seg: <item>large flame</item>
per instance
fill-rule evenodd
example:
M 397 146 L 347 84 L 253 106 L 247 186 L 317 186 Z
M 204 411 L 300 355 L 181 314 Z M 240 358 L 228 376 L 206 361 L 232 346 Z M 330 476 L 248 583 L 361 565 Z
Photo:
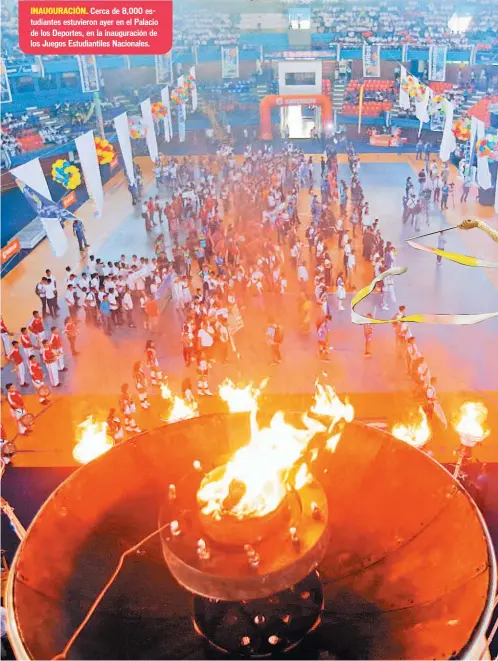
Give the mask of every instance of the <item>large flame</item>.
M 91 461 L 109 450 L 113 447 L 113 441 L 107 435 L 107 422 L 94 422 L 93 417 L 89 416 L 85 421 L 81 423 L 78 427 L 81 431 L 81 435 L 79 441 L 73 450 L 73 458 L 80 463 L 85 464 Z
M 173 400 L 173 409 L 168 413 L 167 422 L 172 423 L 182 420 L 186 420 L 200 415 L 199 414 L 197 402 L 193 401 L 190 402 L 177 396 L 175 396 Z
M 454 420 L 454 429 L 460 435 L 469 437 L 476 440 L 483 440 L 489 435 L 490 430 L 485 428 L 485 424 L 488 411 L 484 404 L 479 402 L 467 402 L 462 404 Z
M 323 422 L 306 415 L 302 416 L 302 428 L 297 428 L 285 421 L 283 412 L 276 412 L 268 427 L 260 429 L 256 419 L 257 409 L 256 397 L 247 389 L 236 388 L 230 383 L 224 391 L 228 404 L 240 412 L 242 404 L 248 406 L 251 418 L 251 438 L 248 444 L 238 450 L 227 463 L 220 478 L 203 483 L 197 494 L 203 514 L 218 520 L 226 513 L 241 519 L 247 517 L 263 517 L 277 509 L 284 498 L 290 482 L 297 490 L 313 479 L 305 463 L 297 471 L 293 470 L 307 449 L 312 439 L 319 433 L 332 434 L 335 424 L 340 420 L 351 420 L 354 413 L 350 405 L 343 405 L 329 386 L 319 389 L 312 412 L 332 419 L 328 428 Z
M 419 420 L 412 420 L 409 424 L 395 423 L 392 429 L 392 434 L 397 438 L 417 448 L 422 448 L 429 440 L 431 436 L 431 431 L 429 427 L 426 415 L 422 408 L 419 407 Z
M 343 403 L 336 394 L 332 386 L 326 384 L 322 385 L 316 382 L 316 391 L 313 405 L 310 410 L 313 414 L 330 418 L 328 430 L 331 435 L 326 442 L 326 447 L 329 451 L 334 452 L 341 437 L 341 434 L 335 430 L 336 425 L 342 420 L 345 422 L 351 422 L 354 417 L 354 408 L 349 402 Z
M 219 387 L 219 395 L 227 404 L 231 413 L 240 412 L 251 412 L 257 410 L 258 406 L 258 399 L 262 389 L 266 386 L 268 380 L 266 379 L 260 384 L 259 388 L 255 388 L 250 384 L 244 387 L 238 387 L 227 377 Z

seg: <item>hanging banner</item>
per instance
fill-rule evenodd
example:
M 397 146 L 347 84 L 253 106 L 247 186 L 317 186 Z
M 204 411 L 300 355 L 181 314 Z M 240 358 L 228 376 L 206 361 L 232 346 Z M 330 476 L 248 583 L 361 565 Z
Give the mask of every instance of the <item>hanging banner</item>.
M 93 131 L 91 130 L 77 137 L 75 141 L 86 186 L 89 196 L 95 205 L 97 218 L 101 218 L 104 206 L 104 193 Z
M 429 69 L 428 74 L 429 80 L 434 81 L 444 82 L 446 78 L 446 68 L 447 46 L 431 46 L 429 52 Z
M 38 72 L 41 78 L 45 78 L 45 72 L 44 68 L 43 59 L 41 55 L 37 55 L 36 57 L 35 55 L 36 65 L 38 69 Z
M 476 63 L 476 59 L 477 47 L 475 44 L 470 47 L 469 64 L 474 67 Z
M 428 111 L 429 104 L 433 94 L 431 89 L 427 86 L 423 86 L 423 95 L 421 100 L 415 99 L 415 114 L 420 123 L 418 135 L 420 136 L 423 126 L 423 124 L 428 123 L 430 119 Z
M 182 89 L 184 89 L 185 85 L 185 80 L 183 75 L 180 75 L 177 79 L 177 88 Z M 186 121 L 187 112 L 186 109 L 186 103 L 182 103 L 178 105 L 178 107 L 181 112 L 183 116 L 184 121 Z
M 171 110 L 169 87 L 164 87 L 161 92 L 161 99 L 167 111 L 166 117 L 164 118 L 165 138 L 166 142 L 170 142 L 173 136 L 173 130 Z
M 96 58 L 94 55 L 78 55 L 76 58 L 78 62 L 79 69 L 82 89 L 83 93 L 96 92 L 100 89 Z
M 4 60 L 3 58 L 0 58 L 0 83 L 1 87 L 0 96 L 0 103 L 8 103 L 12 102 L 12 97 L 11 92 L 10 85 Z
M 222 78 L 239 78 L 239 53 L 238 46 L 222 46 L 221 50 L 222 68 Z
M 363 58 L 363 78 L 376 78 L 380 77 L 380 45 L 370 45 L 366 43 L 363 43 L 362 60 Z
M 50 197 L 46 197 L 16 177 L 15 181 L 22 193 L 41 221 L 43 225 L 48 239 L 55 256 L 60 257 L 66 253 L 68 246 L 67 238 L 62 225 L 65 220 L 74 221 L 76 216 L 65 209 L 62 205 L 52 201 Z
M 150 98 L 140 103 L 140 106 L 144 124 L 147 128 L 146 136 L 146 141 L 150 157 L 154 163 L 158 157 L 158 149 L 153 118 Z
M 441 95 L 433 95 L 431 100 L 429 106 L 428 110 L 430 118 L 430 127 L 432 131 L 443 131 L 445 121 L 446 105 L 446 98 Z
M 456 148 L 456 139 L 452 129 L 453 128 L 454 106 L 450 101 L 446 100 L 445 106 L 446 104 L 445 120 L 439 154 L 442 161 L 447 162 L 450 158 L 451 154 Z
M 408 93 L 405 88 L 408 77 L 406 68 L 403 66 L 401 66 L 400 79 L 400 83 L 399 104 L 401 108 L 406 110 L 410 109 L 410 97 Z
M 130 135 L 129 130 L 128 117 L 126 112 L 125 112 L 114 118 L 114 124 L 125 168 L 129 183 L 133 185 L 135 182 L 135 176 L 133 164 L 133 159 Z
M 361 131 L 362 115 L 363 108 L 364 90 L 364 84 L 362 84 L 360 88 L 359 97 L 358 119 L 358 135 Z
M 405 43 L 402 47 L 402 53 L 401 62 L 406 62 L 408 59 L 408 45 L 406 44 Z
M 186 122 L 180 107 L 179 106 L 177 110 L 178 122 L 178 128 L 179 142 L 183 143 L 184 141 L 185 143 L 186 135 Z
M 131 60 L 129 55 L 124 55 L 123 58 L 124 56 L 125 63 L 128 70 L 132 69 L 131 68 Z
M 194 62 L 195 65 L 199 64 L 198 63 L 198 49 L 196 43 L 193 48 Z
M 195 66 L 190 67 L 190 77 L 191 91 L 192 107 L 192 111 L 195 112 L 198 106 L 198 97 L 196 79 L 196 73 Z
M 19 179 L 26 184 L 37 193 L 39 193 L 52 202 L 52 197 L 38 157 L 28 162 L 12 169 L 10 172 L 14 178 Z
M 492 186 L 491 174 L 489 168 L 489 160 L 487 156 L 481 158 L 478 153 L 477 158 L 477 184 L 484 190 L 489 190 Z M 485 139 L 485 126 L 484 122 L 480 120 L 477 120 L 477 141 Z
M 173 65 L 171 52 L 163 55 L 155 55 L 156 84 L 161 85 L 171 85 L 173 82 Z

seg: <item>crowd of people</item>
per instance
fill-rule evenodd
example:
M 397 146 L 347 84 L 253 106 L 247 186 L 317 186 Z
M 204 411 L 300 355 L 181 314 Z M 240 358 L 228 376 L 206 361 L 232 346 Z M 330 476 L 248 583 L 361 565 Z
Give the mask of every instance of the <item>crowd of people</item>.
M 58 283 L 48 269 L 34 288 L 41 304 L 13 341 L 11 332 L 2 320 L 2 339 L 6 355 L 15 372 L 19 388 L 9 384 L 9 391 L 17 404 L 30 379 L 43 404 L 48 400 L 46 379 L 52 387 L 60 387 L 62 373 L 68 369 L 64 357 L 66 341 L 72 356 L 78 356 L 78 337 L 88 325 L 110 336 L 142 328 L 150 338 L 159 337 L 161 311 L 170 296 L 181 334 L 182 352 L 186 371 L 195 366 L 197 389 L 186 375 L 183 391 L 190 397 L 211 395 L 210 371 L 214 362 L 224 365 L 238 356 L 235 339 L 248 314 L 258 314 L 268 320 L 265 338 L 268 345 L 268 360 L 275 368 L 283 361 L 282 350 L 285 334 L 281 313 L 285 308 L 289 286 L 297 286 L 299 330 L 303 336 L 315 336 L 319 360 L 328 361 L 332 350 L 333 316 L 343 313 L 348 293 L 396 264 L 396 248 L 383 238 L 377 217 L 373 218 L 361 184 L 361 162 L 352 145 L 348 144 L 349 184 L 340 175 L 335 147 L 328 146 L 318 165 L 291 144 L 286 144 L 282 153 L 274 153 L 271 146 L 257 151 L 248 146 L 240 163 L 228 148 L 201 160 L 160 156 L 154 167 L 157 195 L 140 202 L 145 231 L 157 231 L 154 256 L 118 255 L 108 261 L 89 253 L 86 268 L 78 275 L 68 265 L 64 283 Z M 142 406 L 147 407 L 147 388 L 163 384 L 165 371 L 159 364 L 153 340 L 149 340 L 142 362 L 133 366 L 136 390 Z M 132 414 L 133 397 L 127 383 L 120 397 L 121 416 L 113 409 L 109 424 L 119 437 L 123 431 L 136 434 L 138 428 Z M 396 303 L 394 280 L 388 277 L 378 285 L 381 311 L 389 311 Z M 308 189 L 310 196 L 310 223 L 305 223 L 300 212 L 300 191 Z M 29 427 L 24 423 L 25 408 L 11 405 L 20 433 L 29 433 Z M 365 325 L 365 358 L 372 356 L 372 327 Z M 407 182 L 407 196 L 411 198 L 413 186 Z M 64 325 L 58 328 L 62 308 Z M 87 252 L 86 239 L 79 247 Z M 397 336 L 404 327 L 395 325 Z

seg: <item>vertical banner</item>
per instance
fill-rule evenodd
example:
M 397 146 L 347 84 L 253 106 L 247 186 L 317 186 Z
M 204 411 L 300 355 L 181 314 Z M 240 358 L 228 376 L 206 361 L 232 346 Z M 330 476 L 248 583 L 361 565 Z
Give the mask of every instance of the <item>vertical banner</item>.
M 489 190 L 492 186 L 491 174 L 489 168 L 488 156 L 481 157 L 478 150 L 477 152 L 477 184 L 484 190 Z M 480 120 L 477 120 L 477 133 L 476 137 L 478 141 L 485 139 L 485 126 L 484 122 Z
M 362 84 L 360 88 L 359 98 L 358 119 L 358 135 L 361 131 L 362 115 L 363 106 L 364 92 L 364 84 Z
M 3 58 L 0 58 L 0 86 L 1 84 L 0 93 L 0 103 L 8 103 L 12 102 L 12 97 L 11 92 L 10 85 L 4 60 Z
M 177 106 L 178 128 L 179 141 L 182 143 L 185 142 L 186 136 L 186 128 L 185 119 L 181 110 L 180 106 Z
M 44 228 L 52 250 L 56 257 L 61 257 L 66 253 L 68 246 L 67 238 L 63 228 L 63 223 L 66 219 L 72 221 L 76 219 L 75 215 L 65 209 L 62 205 L 52 201 L 51 197 L 46 197 L 39 191 L 28 185 L 20 179 L 16 177 L 15 181 L 25 198 L 33 209 L 42 223 Z
M 170 142 L 173 136 L 173 130 L 171 110 L 169 87 L 164 87 L 161 92 L 161 99 L 166 108 L 167 112 L 165 119 L 164 117 L 165 137 L 166 141 Z
M 163 55 L 155 55 L 156 84 L 161 85 L 169 85 L 173 83 L 173 66 L 171 52 Z
M 380 78 L 380 45 L 370 45 L 364 42 L 363 45 L 362 55 L 363 63 L 363 78 Z
M 96 59 L 95 55 L 78 55 L 76 58 L 78 62 L 82 89 L 83 93 L 94 92 L 99 91 L 100 87 Z
M 407 62 L 408 58 L 408 45 L 406 44 L 405 43 L 402 47 L 402 52 L 401 61 L 402 63 Z
M 341 56 L 341 46 L 339 42 L 336 45 L 336 58 L 337 62 L 340 62 Z
M 36 57 L 35 55 L 36 65 L 37 66 L 41 78 L 45 78 L 45 73 L 43 59 L 41 55 L 37 55 Z
M 192 102 L 192 111 L 195 112 L 198 106 L 198 97 L 196 79 L 196 70 L 194 65 L 190 69 L 191 96 Z
M 196 43 L 193 47 L 194 63 L 196 65 L 198 65 L 198 48 Z
M 454 107 L 452 103 L 446 99 L 445 101 L 446 109 L 444 126 L 439 155 L 443 162 L 447 162 L 450 158 L 451 153 L 456 149 L 456 139 L 452 129 L 453 127 Z
M 129 55 L 124 55 L 123 58 L 124 56 L 125 63 L 128 70 L 132 69 L 131 68 L 131 60 Z
M 93 130 L 91 130 L 77 137 L 75 141 L 86 186 L 89 196 L 94 202 L 98 218 L 102 217 L 104 205 L 104 193 L 94 138 Z
M 423 126 L 423 124 L 428 123 L 430 120 L 428 109 L 433 93 L 431 89 L 427 86 L 423 86 L 423 95 L 421 100 L 415 100 L 415 114 L 420 123 L 418 135 L 420 136 Z
M 428 74 L 429 80 L 434 81 L 444 82 L 446 78 L 446 66 L 447 46 L 431 46 L 429 52 L 429 69 Z
M 473 67 L 476 63 L 476 59 L 477 47 L 475 44 L 470 47 L 469 64 Z
M 181 112 L 183 116 L 183 120 L 186 121 L 187 112 L 186 109 L 186 103 L 182 103 L 178 105 L 178 107 Z M 177 79 L 177 86 L 180 90 L 181 89 L 185 87 L 185 79 L 183 75 L 180 75 Z
M 127 113 L 124 112 L 114 118 L 114 124 L 120 148 L 124 163 L 126 173 L 130 184 L 135 184 L 135 176 L 133 164 L 133 158 Z
M 465 171 L 465 175 L 468 176 L 472 173 L 474 183 L 475 181 L 475 171 L 477 168 L 473 165 L 475 161 L 475 156 L 477 140 L 478 122 L 477 118 L 471 115 L 471 136 L 469 141 L 466 146 L 465 156 L 466 164 Z
M 406 110 L 410 109 L 410 98 L 408 92 L 403 88 L 407 82 L 407 71 L 405 67 L 401 65 L 400 78 L 400 83 L 399 104 L 401 108 Z
M 140 103 L 143 120 L 147 129 L 146 136 L 146 141 L 151 160 L 155 162 L 158 156 L 158 149 L 152 112 L 150 98 Z
M 222 78 L 239 78 L 239 53 L 238 46 L 222 46 L 221 50 L 222 68 Z

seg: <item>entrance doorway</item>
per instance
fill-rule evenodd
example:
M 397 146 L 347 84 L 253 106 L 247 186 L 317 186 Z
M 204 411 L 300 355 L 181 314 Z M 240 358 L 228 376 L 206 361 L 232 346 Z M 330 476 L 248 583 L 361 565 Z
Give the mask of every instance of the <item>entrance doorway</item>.
M 281 108 L 281 132 L 282 136 L 286 136 L 286 126 L 288 129 L 290 139 L 310 139 L 313 129 L 317 129 L 319 136 L 321 133 L 321 107 L 317 106 L 290 105 L 285 107 Z

